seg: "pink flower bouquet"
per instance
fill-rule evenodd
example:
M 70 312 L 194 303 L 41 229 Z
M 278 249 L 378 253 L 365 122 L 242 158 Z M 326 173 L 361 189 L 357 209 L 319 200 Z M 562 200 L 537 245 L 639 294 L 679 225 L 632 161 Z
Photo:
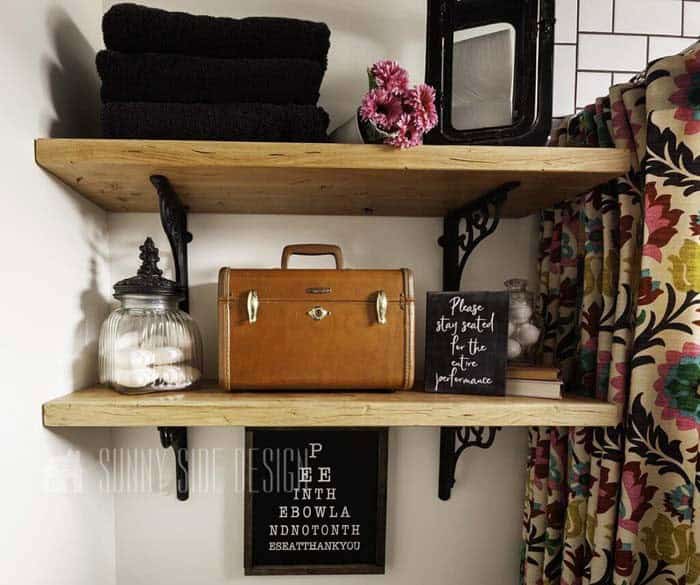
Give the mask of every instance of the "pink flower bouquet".
M 358 113 L 358 119 L 362 136 L 365 142 L 387 144 L 400 148 L 408 148 L 422 144 L 424 134 L 436 126 L 438 119 L 435 103 L 435 91 L 430 85 L 420 84 L 409 88 L 408 73 L 394 61 L 384 60 L 374 64 L 368 71 L 370 89 L 363 98 Z

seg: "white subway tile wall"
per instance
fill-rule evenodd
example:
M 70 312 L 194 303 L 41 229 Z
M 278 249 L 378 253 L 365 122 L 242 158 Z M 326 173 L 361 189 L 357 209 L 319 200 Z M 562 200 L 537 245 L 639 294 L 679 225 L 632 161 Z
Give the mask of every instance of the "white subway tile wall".
M 671 35 L 682 35 L 682 0 L 615 0 L 615 17 L 614 33 L 641 33 Z
M 575 44 L 577 35 L 577 8 L 578 0 L 555 0 L 555 12 L 557 20 L 555 30 L 555 43 L 568 43 Z
M 580 12 L 578 20 L 579 24 L 579 30 L 582 32 L 599 32 L 608 33 L 612 32 L 613 14 L 613 0 L 587 0 L 580 3 Z
M 613 85 L 615 85 L 628 82 L 634 76 L 629 73 L 623 72 L 614 72 L 612 81 Z
M 645 67 L 647 62 L 647 36 L 604 34 L 580 33 L 578 39 L 578 70 L 613 71 L 639 71 Z
M 684 35 L 696 37 L 700 35 L 700 2 L 692 1 L 684 1 L 684 10 L 683 33 Z
M 611 84 L 627 81 L 637 72 L 644 70 L 649 61 L 681 51 L 695 42 L 700 34 L 700 0 L 556 0 L 555 54 L 553 100 L 553 116 L 560 117 L 573 113 L 606 93 Z
M 556 45 L 554 51 L 554 73 L 553 100 L 553 111 L 555 116 L 567 115 L 556 113 L 561 112 L 571 113 L 576 98 L 575 94 L 576 88 L 576 45 Z
M 695 42 L 696 39 L 691 37 L 663 37 L 651 36 L 649 39 L 649 60 L 651 61 L 673 54 L 680 52 Z
M 594 72 L 580 71 L 577 75 L 577 89 L 576 104 L 577 108 L 582 108 L 589 104 L 595 103 L 596 98 L 606 94 L 612 84 L 612 74 L 608 72 Z

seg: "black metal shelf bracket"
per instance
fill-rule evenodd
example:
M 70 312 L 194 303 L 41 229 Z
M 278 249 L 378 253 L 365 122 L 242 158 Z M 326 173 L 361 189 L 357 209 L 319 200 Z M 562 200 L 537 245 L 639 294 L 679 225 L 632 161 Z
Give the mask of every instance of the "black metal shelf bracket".
M 150 180 L 158 192 L 161 222 L 171 247 L 175 270 L 175 280 L 182 288 L 184 292 L 184 298 L 180 305 L 181 310 L 189 312 L 188 260 L 187 246 L 193 239 L 192 235 L 187 229 L 187 210 L 165 176 L 159 175 L 151 175 Z
M 162 448 L 166 448 L 172 447 L 175 455 L 176 477 L 176 491 L 177 499 L 181 501 L 187 500 L 189 496 L 189 485 L 188 446 L 187 427 L 158 427 Z
M 457 461 L 464 450 L 470 447 L 489 448 L 494 443 L 496 432 L 503 427 L 442 427 L 440 437 L 439 499 L 447 501 L 450 497 L 452 488 L 455 484 L 455 473 Z
M 488 193 L 475 202 L 448 213 L 444 219 L 444 231 L 438 242 L 443 249 L 443 291 L 459 291 L 463 272 L 470 255 L 483 240 L 493 233 L 499 224 L 502 207 L 507 198 L 508 193 L 519 186 L 520 182 L 508 182 Z M 488 448 L 493 444 L 496 432 L 502 427 L 441 427 L 440 439 L 439 478 L 438 495 L 441 500 L 449 500 L 455 481 L 456 464 L 461 454 L 469 447 Z M 465 233 L 460 233 L 463 224 Z
M 181 310 L 189 312 L 188 255 L 187 245 L 192 241 L 192 235 L 187 229 L 187 210 L 165 176 L 159 175 L 153 175 L 149 178 L 156 189 L 159 199 L 159 207 L 162 226 L 170 244 L 175 270 L 175 279 L 182 289 L 185 297 L 179 304 Z M 176 487 L 177 499 L 181 501 L 187 500 L 189 496 L 188 444 L 186 427 L 158 427 L 161 443 L 164 448 L 172 447 L 175 453 L 176 475 Z

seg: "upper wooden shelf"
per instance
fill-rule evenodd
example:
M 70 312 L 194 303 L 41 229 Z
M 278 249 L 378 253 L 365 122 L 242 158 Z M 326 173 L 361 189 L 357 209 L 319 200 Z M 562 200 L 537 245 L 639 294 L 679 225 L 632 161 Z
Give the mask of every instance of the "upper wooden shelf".
M 43 420 L 46 427 L 222 426 L 292 427 L 359 426 L 584 426 L 612 426 L 617 424 L 616 406 L 605 402 L 576 398 L 553 400 L 528 398 L 433 394 L 415 391 L 403 391 L 391 393 L 235 393 L 222 391 L 212 386 L 201 390 L 132 396 L 122 395 L 112 390 L 100 387 L 78 391 L 43 404 Z
M 35 141 L 36 162 L 103 209 L 120 212 L 157 212 L 157 197 L 148 177 L 158 173 L 166 176 L 191 212 L 289 214 L 410 216 L 441 217 L 507 182 L 520 181 L 522 186 L 511 193 L 501 215 L 508 217 L 521 217 L 578 194 L 627 172 L 628 154 L 617 149 L 465 146 L 428 146 L 402 151 L 379 145 L 72 139 L 39 139 Z

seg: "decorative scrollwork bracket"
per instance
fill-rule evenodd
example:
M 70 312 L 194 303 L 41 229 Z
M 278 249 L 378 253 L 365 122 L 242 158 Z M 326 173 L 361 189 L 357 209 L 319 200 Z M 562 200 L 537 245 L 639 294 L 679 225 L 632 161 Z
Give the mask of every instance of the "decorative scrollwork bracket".
M 175 280 L 182 289 L 184 297 L 179 306 L 181 310 L 189 312 L 188 250 L 187 245 L 193 240 L 192 235 L 187 229 L 187 211 L 165 175 L 152 175 L 150 179 L 158 194 L 161 222 L 171 247 L 175 271 Z M 158 427 L 161 443 L 164 448 L 172 447 L 175 455 L 176 475 L 176 492 L 178 500 L 183 501 L 188 499 L 189 493 L 188 439 L 186 427 Z
M 510 191 L 519 186 L 520 182 L 509 182 L 482 196 L 478 201 L 451 212 L 444 219 L 444 232 L 437 242 L 443 249 L 443 291 L 460 291 L 461 280 L 464 269 L 471 254 L 481 242 L 494 232 L 499 224 L 501 209 Z M 488 448 L 493 444 L 496 432 L 502 427 L 442 427 L 440 436 L 439 499 L 448 500 L 455 482 L 455 471 L 457 462 L 461 454 L 469 447 Z M 465 227 L 464 234 L 459 234 L 462 223 Z
M 158 427 L 161 444 L 165 449 L 172 447 L 175 455 L 176 477 L 176 489 L 177 499 L 181 501 L 187 500 L 189 496 L 189 481 L 188 450 L 187 427 Z
M 444 219 L 444 232 L 437 242 L 443 249 L 443 291 L 458 291 L 465 266 L 471 254 L 481 242 L 494 232 L 500 220 L 500 212 L 509 192 L 519 186 L 520 182 L 511 182 L 503 185 L 481 197 L 478 201 L 451 212 Z M 460 228 L 463 221 L 465 225 L 465 233 L 460 234 Z
M 455 472 L 457 462 L 460 456 L 468 447 L 489 448 L 494 442 L 496 433 L 502 427 L 442 427 L 440 438 L 440 453 L 439 486 L 438 496 L 442 500 L 449 500 L 455 481 Z
M 167 178 L 161 175 L 151 175 L 150 180 L 158 192 L 161 222 L 171 247 L 175 270 L 175 279 L 184 292 L 184 298 L 180 305 L 181 310 L 189 312 L 188 267 L 188 259 L 187 246 L 193 239 L 192 235 L 187 229 L 187 216 L 186 209 Z

